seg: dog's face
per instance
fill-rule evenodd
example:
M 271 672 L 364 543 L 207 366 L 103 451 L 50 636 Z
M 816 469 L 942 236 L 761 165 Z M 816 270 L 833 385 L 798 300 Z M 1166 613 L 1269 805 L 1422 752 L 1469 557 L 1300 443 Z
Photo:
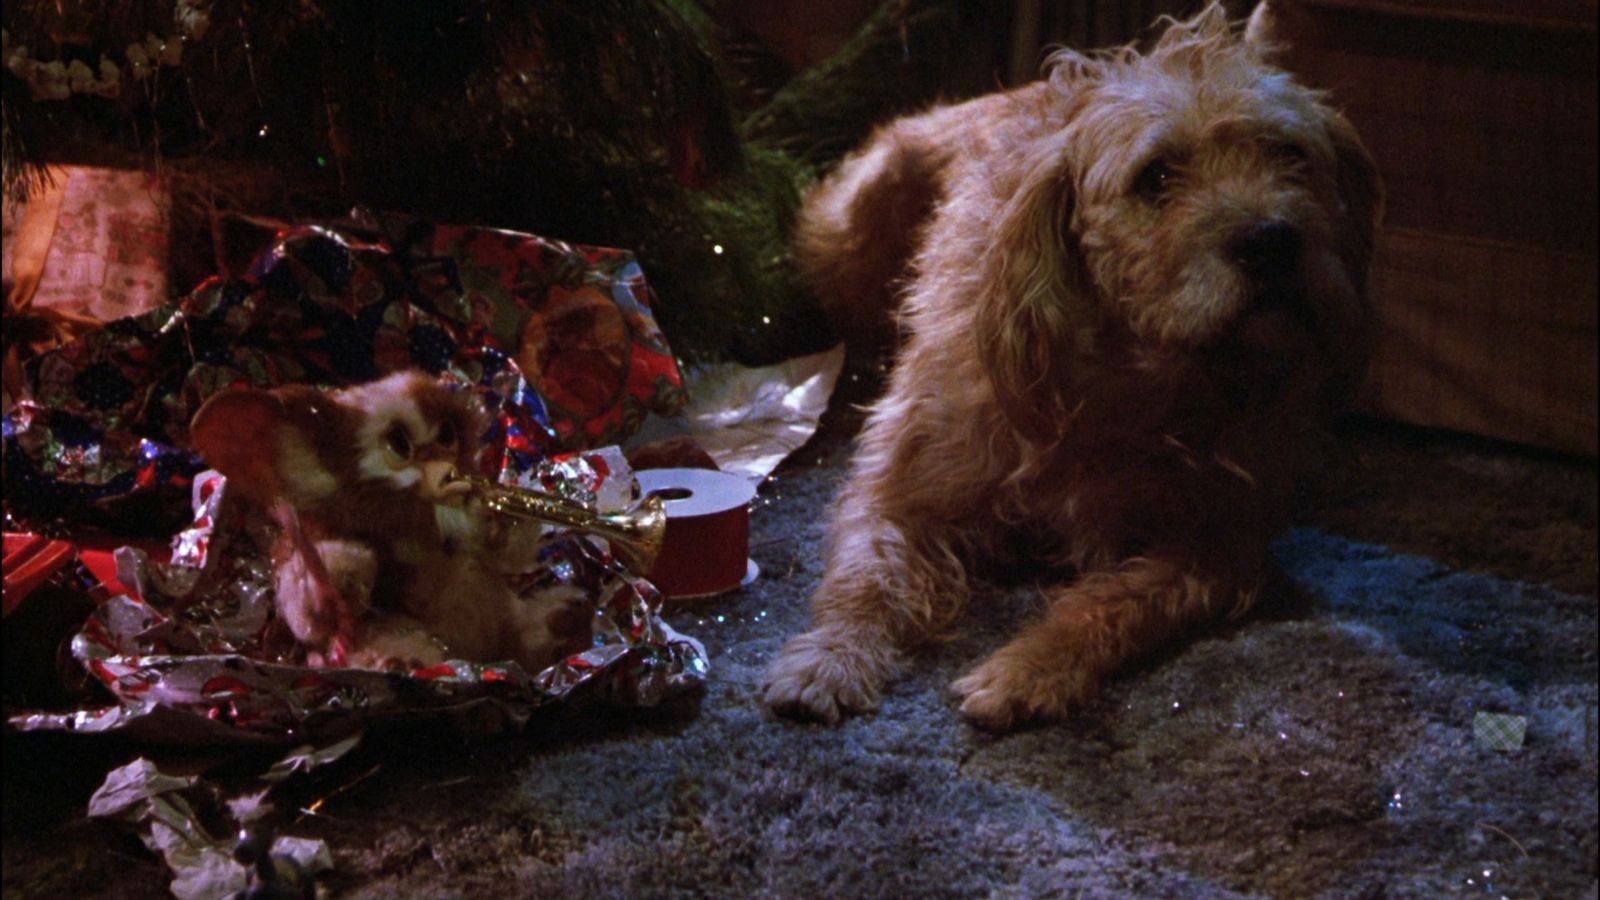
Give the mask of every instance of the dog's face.
M 1098 296 L 1112 303 L 1147 340 L 1193 344 L 1212 340 L 1244 316 L 1270 309 L 1314 313 L 1313 305 L 1354 303 L 1356 289 L 1338 253 L 1338 227 L 1348 204 L 1339 198 L 1338 163 L 1326 113 L 1282 74 L 1261 69 L 1227 72 L 1225 78 L 1194 79 L 1189 73 L 1144 64 L 1144 78 L 1109 81 L 1092 88 L 1099 98 L 1071 129 L 1068 155 L 1078 198 L 1070 224 Z
M 1064 125 L 1039 138 L 1026 150 L 1028 172 L 1001 223 L 1001 239 L 1031 247 L 1029 266 L 1010 266 L 999 303 L 1037 306 L 1022 317 L 1047 340 L 1112 320 L 1146 350 L 1161 354 L 1210 353 L 1214 358 L 1267 360 L 1265 370 L 1317 358 L 1332 376 L 1353 381 L 1363 361 L 1359 350 L 1365 275 L 1381 199 L 1374 165 L 1347 122 L 1228 27 L 1218 7 L 1194 19 L 1173 24 L 1147 55 L 1125 50 L 1094 58 L 1066 52 L 1054 58 L 1047 103 L 1055 105 L 1050 118 Z M 1045 358 L 1063 352 L 1034 348 L 1030 363 L 991 359 L 991 367 L 1038 371 Z M 1067 312 L 1042 308 L 1070 296 L 1088 308 Z M 1017 327 L 1015 309 L 1004 327 Z

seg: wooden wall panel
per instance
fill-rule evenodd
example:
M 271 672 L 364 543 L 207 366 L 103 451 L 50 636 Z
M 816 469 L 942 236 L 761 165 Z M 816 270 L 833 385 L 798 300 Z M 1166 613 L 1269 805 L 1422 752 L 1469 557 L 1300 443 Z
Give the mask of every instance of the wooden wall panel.
M 1273 0 L 1290 51 L 1286 63 L 1309 83 L 1326 88 L 1362 134 L 1386 179 L 1389 206 L 1370 281 L 1378 338 L 1363 405 L 1372 411 L 1420 424 L 1453 428 L 1591 456 L 1597 454 L 1597 349 L 1600 345 L 1597 239 L 1600 197 L 1597 102 L 1596 0 L 1531 0 L 1516 4 L 1430 0 Z

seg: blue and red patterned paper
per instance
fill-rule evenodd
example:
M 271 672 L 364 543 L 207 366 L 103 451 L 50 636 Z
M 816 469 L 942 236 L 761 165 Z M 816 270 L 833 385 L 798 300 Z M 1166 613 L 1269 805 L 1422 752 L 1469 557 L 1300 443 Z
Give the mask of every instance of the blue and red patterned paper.
M 358 229 L 308 226 L 285 230 L 239 280 L 210 279 L 177 303 L 118 321 L 29 361 L 24 402 L 3 421 L 7 512 L 17 521 L 70 527 L 82 523 L 146 534 L 150 506 L 126 502 L 144 495 L 158 498 L 181 523 L 187 484 L 203 463 L 186 449 L 188 420 L 207 398 L 233 385 L 352 384 L 415 366 L 470 387 L 494 414 L 495 428 L 486 438 L 486 471 L 527 471 L 550 453 L 622 442 L 651 413 L 671 416 L 685 401 L 679 367 L 649 310 L 650 292 L 631 253 L 571 245 L 525 234 L 388 217 Z
M 3 423 L 7 518 L 71 533 L 87 525 L 133 535 L 159 531 L 151 522 L 174 520 L 171 564 L 129 546 L 117 551 L 117 570 L 130 590 L 103 601 L 73 641 L 74 655 L 120 702 L 108 708 L 14 715 L 7 725 L 24 730 L 112 731 L 170 741 L 284 741 L 428 710 L 467 717 L 487 711 L 514 722 L 576 690 L 626 705 L 648 705 L 704 683 L 704 649 L 660 622 L 657 590 L 584 536 L 552 537 L 535 570 L 516 578 L 518 591 L 578 586 L 595 602 L 595 644 L 540 673 L 524 672 L 514 664 L 455 661 L 411 673 L 306 668 L 292 648 L 274 644 L 271 566 L 255 522 L 222 514 L 220 479 L 186 448 L 189 419 L 207 398 L 232 386 L 341 385 L 366 381 L 403 368 L 421 368 L 464 387 L 493 414 L 490 430 L 482 436 L 483 470 L 508 483 L 532 485 L 601 505 L 627 482 L 620 453 L 574 452 L 622 442 L 649 414 L 673 415 L 684 402 L 680 371 L 649 310 L 650 291 L 630 253 L 577 247 L 524 234 L 388 218 L 357 228 L 302 227 L 284 231 L 239 280 L 210 279 L 178 303 L 115 322 L 29 361 L 25 397 Z

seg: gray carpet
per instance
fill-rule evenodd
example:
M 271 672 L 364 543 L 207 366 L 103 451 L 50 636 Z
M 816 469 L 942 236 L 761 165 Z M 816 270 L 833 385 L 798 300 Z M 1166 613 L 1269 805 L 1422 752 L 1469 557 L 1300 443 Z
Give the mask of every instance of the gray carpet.
M 1242 622 L 1206 632 L 1112 683 L 1100 702 L 1073 721 L 996 738 L 963 725 L 944 692 L 949 681 L 1012 631 L 1038 601 L 1032 584 L 984 588 L 958 635 L 920 655 L 877 712 L 832 729 L 770 720 L 757 703 L 762 672 L 783 639 L 806 624 L 805 598 L 820 576 L 825 507 L 840 484 L 853 417 L 835 410 L 822 437 L 783 468 L 754 511 L 753 553 L 764 577 L 745 591 L 668 616 L 675 626 L 705 641 L 714 676 L 699 709 L 639 718 L 581 715 L 536 722 L 533 734 L 480 738 L 412 727 L 379 734 L 308 789 L 326 802 L 290 830 L 329 841 L 338 867 L 323 883 L 335 896 L 1207 897 L 1212 896 L 1596 897 L 1596 466 L 1453 437 L 1359 424 L 1344 436 L 1347 458 L 1275 554 L 1291 581 Z M 8 741 L 5 896 L 159 895 L 166 875 L 131 838 L 71 812 L 97 778 L 64 774 L 59 753 L 30 742 L 17 762 Z M 1513 753 L 1478 748 L 1471 723 L 1480 710 L 1527 717 L 1526 746 Z M 24 764 L 60 781 L 40 810 L 21 811 L 12 796 Z M 106 759 L 85 757 L 73 769 L 103 767 Z

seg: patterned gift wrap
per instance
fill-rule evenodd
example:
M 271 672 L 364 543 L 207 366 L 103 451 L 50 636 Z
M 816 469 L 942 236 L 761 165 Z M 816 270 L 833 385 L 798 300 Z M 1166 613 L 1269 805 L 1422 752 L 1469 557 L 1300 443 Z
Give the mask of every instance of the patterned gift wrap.
M 1473 719 L 1474 744 L 1480 749 L 1513 752 L 1521 749 L 1525 740 L 1527 721 L 1525 717 L 1511 714 L 1478 712 Z
M 37 289 L 30 299 L 31 306 L 105 321 L 140 313 L 165 303 L 168 298 L 167 258 L 170 199 L 160 180 L 143 171 L 69 166 L 49 168 L 51 181 L 36 192 L 30 203 L 18 205 L 6 198 L 0 218 L 0 237 L 6 248 L 0 267 L 8 286 L 17 280 L 15 248 L 25 239 L 25 227 L 44 228 L 45 248 Z M 28 210 L 38 207 L 45 215 L 36 219 Z
M 273 623 L 273 582 L 265 521 L 242 502 L 230 502 L 224 477 L 208 470 L 195 481 L 193 527 L 176 537 L 171 564 L 154 563 L 138 550 L 119 550 L 119 575 L 138 595 L 119 595 L 102 603 L 71 642 L 75 658 L 119 700 L 114 706 L 61 713 L 23 713 L 10 717 L 8 726 L 23 731 L 113 732 L 164 743 L 283 743 L 344 735 L 381 720 L 430 714 L 447 716 L 470 728 L 521 726 L 548 704 L 602 703 L 624 707 L 652 706 L 702 687 L 708 671 L 704 648 L 692 638 L 676 633 L 659 618 L 660 595 L 649 582 L 626 571 L 599 542 L 573 531 L 548 535 L 535 570 L 509 579 L 520 594 L 579 588 L 594 602 L 593 645 L 538 673 L 525 672 L 517 663 L 454 660 L 409 672 L 306 667 L 301 652 Z
M 125 526 L 151 518 L 148 497 L 177 498 L 176 521 L 171 564 L 154 563 L 136 549 L 119 550 L 119 579 L 134 591 L 103 603 L 73 641 L 75 656 L 120 702 L 109 708 L 15 715 L 12 728 L 117 732 L 153 740 L 279 742 L 350 730 L 377 719 L 436 711 L 471 721 L 521 722 L 548 703 L 586 697 L 629 706 L 652 704 L 700 686 L 707 672 L 703 648 L 660 622 L 656 588 L 622 568 L 600 542 L 572 533 L 548 533 L 537 568 L 512 580 L 518 592 L 580 589 L 594 602 L 594 644 L 544 671 L 531 674 L 510 663 L 453 661 L 410 673 L 310 668 L 276 623 L 264 520 L 229 507 L 225 481 L 184 450 L 190 417 L 209 396 L 234 385 L 351 384 L 415 366 L 457 385 L 493 415 L 481 442 L 483 469 L 512 484 L 533 485 L 594 504 L 620 503 L 635 492 L 619 451 L 589 447 L 628 432 L 649 412 L 672 413 L 683 401 L 677 366 L 648 313 L 648 289 L 627 253 L 566 245 L 508 232 L 440 227 L 391 219 L 365 230 L 304 227 L 284 231 L 241 279 L 207 281 L 179 303 L 115 322 L 33 360 L 27 370 L 29 397 L 4 423 L 8 514 L 55 524 Z M 524 377 L 523 362 L 538 366 L 538 383 Z
M 429 223 L 401 217 L 368 215 L 366 219 L 408 260 L 419 291 L 439 306 L 487 331 L 496 345 L 513 350 L 522 372 L 547 401 L 553 427 L 563 448 L 572 449 L 620 443 L 639 428 L 649 413 L 672 416 L 684 406 L 683 380 L 676 361 L 652 314 L 653 295 L 633 254 L 619 249 L 574 245 L 511 231 Z
M 650 414 L 673 415 L 683 406 L 682 375 L 649 310 L 650 292 L 633 257 L 624 251 L 573 246 L 520 233 L 425 223 L 390 217 L 367 229 L 308 226 L 285 230 L 240 279 L 212 278 L 178 303 L 120 320 L 29 361 L 24 401 L 3 422 L 8 514 L 24 522 L 91 524 L 136 534 L 181 527 L 184 494 L 202 462 L 185 450 L 188 421 L 206 399 L 229 386 L 340 385 L 364 382 L 407 367 L 422 368 L 470 388 L 494 414 L 495 430 L 485 437 L 485 471 L 527 472 L 553 452 L 619 443 Z

